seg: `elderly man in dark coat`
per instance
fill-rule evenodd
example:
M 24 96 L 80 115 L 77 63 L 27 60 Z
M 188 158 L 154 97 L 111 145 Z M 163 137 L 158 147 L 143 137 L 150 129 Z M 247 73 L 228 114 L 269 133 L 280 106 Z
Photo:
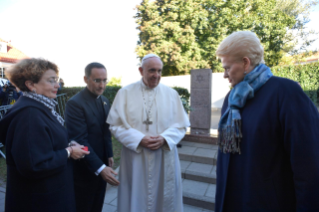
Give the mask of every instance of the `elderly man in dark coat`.
M 219 125 L 219 148 L 217 164 L 216 212 L 229 211 L 243 212 L 280 211 L 284 212 L 297 211 L 319 211 L 319 139 L 319 114 L 315 106 L 296 82 L 286 79 L 272 76 L 270 68 L 263 64 L 263 49 L 257 36 L 253 32 L 244 31 L 233 33 L 222 42 L 217 50 L 217 54 L 221 59 L 225 70 L 224 77 L 228 79 L 233 88 L 226 97 L 222 109 L 222 115 Z

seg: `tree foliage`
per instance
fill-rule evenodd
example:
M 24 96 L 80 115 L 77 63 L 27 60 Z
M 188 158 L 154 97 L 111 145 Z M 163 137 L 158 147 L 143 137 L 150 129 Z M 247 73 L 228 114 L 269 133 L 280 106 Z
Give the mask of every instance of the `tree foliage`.
M 313 36 L 319 34 L 313 30 L 308 30 L 306 25 L 309 21 L 309 17 L 312 6 L 313 7 L 319 3 L 319 0 L 277 0 L 276 6 L 280 10 L 289 16 L 290 16 L 295 18 L 295 22 L 294 26 L 289 29 L 288 30 L 284 39 L 284 44 L 283 51 L 292 55 L 300 54 L 300 52 L 305 51 L 315 40 Z
M 117 78 L 116 77 L 112 77 L 108 83 L 107 85 L 110 86 L 121 86 L 121 82 L 122 78 L 121 77 Z
M 223 39 L 234 31 L 243 30 L 250 30 L 256 33 L 260 39 L 265 49 L 265 58 L 267 65 L 272 66 L 278 64 L 279 60 L 282 56 L 282 49 L 284 45 L 284 38 L 288 29 L 293 27 L 296 22 L 295 18 L 276 8 L 277 0 L 172 0 L 161 0 L 153 1 L 143 0 L 141 4 L 137 6 L 137 12 L 135 17 L 140 31 L 138 44 L 136 50 L 137 54 L 141 58 L 148 53 L 153 52 L 159 55 L 164 62 L 163 75 L 179 75 L 188 74 L 191 69 L 209 68 L 215 71 L 221 71 L 220 63 L 216 57 L 215 52 L 219 44 Z

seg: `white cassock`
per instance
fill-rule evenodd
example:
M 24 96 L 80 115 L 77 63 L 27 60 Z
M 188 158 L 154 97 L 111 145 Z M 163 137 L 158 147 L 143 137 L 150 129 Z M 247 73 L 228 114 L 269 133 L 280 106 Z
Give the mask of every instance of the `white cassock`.
M 176 146 L 184 136 L 187 128 L 190 125 L 188 117 L 184 109 L 177 92 L 171 88 L 161 84 L 152 89 L 145 86 L 142 80 L 120 89 L 116 96 L 109 114 L 107 121 L 110 125 L 110 130 L 117 140 L 123 144 L 121 155 L 119 178 L 120 184 L 118 190 L 118 212 L 183 212 L 183 207 L 182 187 L 181 178 L 180 163 Z M 145 135 L 155 136 L 160 135 L 165 138 L 167 143 L 159 149 L 154 151 L 140 146 L 139 144 Z M 147 116 L 145 107 L 149 108 L 154 100 L 150 113 L 153 123 L 149 126 L 148 132 L 144 122 Z

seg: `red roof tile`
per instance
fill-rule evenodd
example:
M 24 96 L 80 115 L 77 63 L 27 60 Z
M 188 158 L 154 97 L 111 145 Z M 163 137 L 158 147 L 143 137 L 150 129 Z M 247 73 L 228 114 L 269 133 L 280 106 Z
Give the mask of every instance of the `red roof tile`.
M 312 56 L 306 58 L 306 61 L 309 62 L 314 61 L 314 62 L 319 60 L 319 52 L 317 52 L 317 53 L 312 55 Z
M 0 42 L 5 42 L 7 45 L 7 53 L 0 52 L 0 62 L 3 62 L 14 63 L 21 59 L 29 58 L 28 56 L 23 53 L 19 50 L 12 46 L 11 43 L 9 43 L 4 40 L 0 38 Z

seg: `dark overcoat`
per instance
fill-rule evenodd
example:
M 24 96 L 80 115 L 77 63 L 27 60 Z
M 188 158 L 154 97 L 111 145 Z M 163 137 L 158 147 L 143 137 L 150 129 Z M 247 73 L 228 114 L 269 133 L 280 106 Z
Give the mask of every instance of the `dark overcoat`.
M 26 211 L 38 212 L 75 211 L 74 187 L 73 184 L 72 163 L 67 154 L 65 149 L 68 145 L 68 136 L 66 130 L 57 120 L 52 114 L 50 110 L 41 103 L 29 98 L 22 96 L 12 107 L 0 122 L 0 141 L 4 143 L 6 147 L 7 179 L 5 207 L 5 211 L 9 212 Z
M 293 211 L 319 211 L 319 117 L 318 110 L 296 82 L 284 78 L 272 77 L 255 94 L 254 98 L 250 99 L 240 111 L 242 119 L 242 131 L 243 137 L 241 145 L 241 154 L 225 154 L 218 151 L 217 168 L 216 212 L 227 211 L 243 212 L 276 211 L 288 212 Z M 228 107 L 228 94 L 222 108 L 222 115 Z
M 106 123 L 106 119 L 110 108 L 110 104 L 107 98 L 101 96 L 98 98 L 86 88 L 85 88 L 70 99 L 67 103 L 65 115 L 67 128 L 70 140 L 74 140 L 83 145 L 88 147 L 90 154 L 79 160 L 74 162 L 74 171 L 75 193 L 77 211 L 102 211 L 106 187 L 106 182 L 102 179 L 101 175 L 96 173 L 103 164 L 108 165 L 108 159 L 113 157 L 111 133 L 109 129 L 109 124 Z
M 104 164 L 108 165 L 108 158 L 113 157 L 112 144 L 112 136 L 109 128 L 109 124 L 106 123 L 106 118 L 110 108 L 110 104 L 107 98 L 101 95 L 101 99 L 104 111 L 103 124 L 99 122 L 100 115 L 98 112 L 94 101 L 92 101 L 92 97 L 87 88 L 85 88 L 71 98 L 67 103 L 65 115 L 67 130 L 68 130 L 69 138 L 74 140 L 83 145 L 88 147 L 90 154 L 86 155 L 84 159 L 79 160 L 74 163 L 74 173 L 75 180 L 79 179 L 79 180 L 88 182 L 95 178 L 96 178 L 95 172 Z

